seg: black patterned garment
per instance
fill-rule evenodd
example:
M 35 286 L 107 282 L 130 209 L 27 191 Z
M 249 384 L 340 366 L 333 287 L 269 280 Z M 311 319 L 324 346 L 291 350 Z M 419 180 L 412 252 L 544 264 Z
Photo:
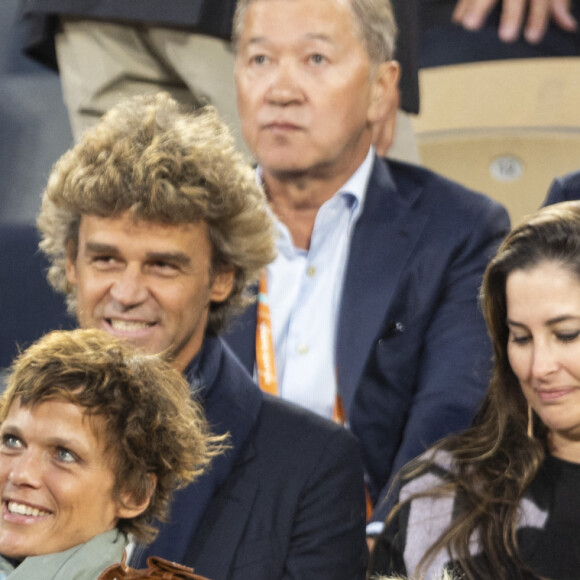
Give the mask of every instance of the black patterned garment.
M 518 528 L 517 537 L 523 562 L 534 571 L 533 576 L 514 569 L 507 578 L 542 578 L 554 580 L 580 580 L 580 465 L 568 462 L 552 457 L 548 457 L 521 502 L 521 512 Z M 453 516 L 460 508 L 455 496 L 416 498 L 401 509 L 397 517 L 378 539 L 371 561 L 371 577 L 376 574 L 400 574 L 412 578 L 416 576 L 418 564 L 425 552 L 447 527 Z M 399 499 L 403 500 L 414 493 L 430 489 L 453 476 L 449 470 L 450 455 L 439 452 L 436 457 L 435 465 L 422 475 L 405 483 L 399 491 Z M 461 579 L 461 566 L 445 551 L 438 553 L 427 570 L 425 580 L 439 580 L 443 570 L 448 570 Z M 481 580 L 487 580 L 497 577 L 481 552 L 477 534 L 473 534 L 471 552 L 476 562 L 489 570 Z

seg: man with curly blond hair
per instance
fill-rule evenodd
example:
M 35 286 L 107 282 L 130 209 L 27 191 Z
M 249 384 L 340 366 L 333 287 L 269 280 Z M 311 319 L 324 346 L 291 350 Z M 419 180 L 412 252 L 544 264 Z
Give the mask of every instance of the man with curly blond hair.
M 38 225 L 41 232 L 41 248 L 50 261 L 49 280 L 56 289 L 67 294 L 68 305 L 83 328 L 100 328 L 141 348 L 147 353 L 160 353 L 189 379 L 193 396 L 203 403 L 211 429 L 217 434 L 229 433 L 231 449 L 216 459 L 209 474 L 176 494 L 169 520 L 147 552 L 138 547 L 131 562 L 138 568 L 149 553 L 194 567 L 196 572 L 213 579 L 364 578 L 365 561 L 363 468 L 357 441 L 337 425 L 261 392 L 218 335 L 231 317 L 248 303 L 247 288 L 275 255 L 271 215 L 252 171 L 235 151 L 232 138 L 211 108 L 187 113 L 166 94 L 133 98 L 116 106 L 56 163 L 45 190 Z

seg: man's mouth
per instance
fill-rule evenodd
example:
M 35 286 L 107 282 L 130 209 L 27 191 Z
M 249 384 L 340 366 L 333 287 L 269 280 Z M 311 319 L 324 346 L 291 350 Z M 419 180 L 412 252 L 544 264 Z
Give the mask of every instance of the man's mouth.
M 38 517 L 48 516 L 52 514 L 47 511 L 40 509 L 24 504 L 18 503 L 14 501 L 8 501 L 7 504 L 7 508 L 10 513 L 18 515 Z
M 130 321 L 118 319 L 108 319 L 108 323 L 113 329 L 123 331 L 129 331 L 142 330 L 150 327 L 156 324 L 152 322 Z

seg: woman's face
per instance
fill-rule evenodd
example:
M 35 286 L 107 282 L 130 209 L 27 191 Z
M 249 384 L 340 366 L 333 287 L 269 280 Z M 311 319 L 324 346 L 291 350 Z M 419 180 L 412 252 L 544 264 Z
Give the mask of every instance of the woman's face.
M 123 509 L 113 497 L 114 475 L 103 444 L 95 434 L 102 426 L 102 417 L 86 417 L 80 407 L 69 402 L 47 401 L 32 407 L 23 407 L 17 399 L 10 408 L 6 419 L 0 428 L 0 484 L 2 504 L 0 522 L 0 554 L 19 559 L 29 556 L 58 552 L 85 542 L 94 536 L 115 527 L 119 518 L 123 517 Z
M 550 431 L 550 442 L 553 454 L 568 460 L 580 463 L 580 281 L 569 269 L 556 262 L 545 261 L 528 270 L 516 270 L 509 275 L 506 282 L 507 322 L 509 328 L 508 355 L 511 366 L 520 383 L 524 395 L 537 414 Z

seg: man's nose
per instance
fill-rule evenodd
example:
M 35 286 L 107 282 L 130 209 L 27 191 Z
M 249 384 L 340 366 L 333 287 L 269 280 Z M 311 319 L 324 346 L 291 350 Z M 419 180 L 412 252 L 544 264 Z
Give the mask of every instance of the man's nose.
M 281 105 L 286 105 L 295 102 L 299 102 L 302 98 L 302 92 L 299 85 L 296 64 L 288 60 L 281 59 L 277 64 L 272 74 L 272 78 L 268 93 L 268 99 L 273 103 Z
M 147 298 L 148 292 L 143 273 L 136 267 L 127 267 L 120 273 L 113 283 L 110 290 L 111 297 L 116 301 L 124 306 L 133 306 L 144 302 Z

